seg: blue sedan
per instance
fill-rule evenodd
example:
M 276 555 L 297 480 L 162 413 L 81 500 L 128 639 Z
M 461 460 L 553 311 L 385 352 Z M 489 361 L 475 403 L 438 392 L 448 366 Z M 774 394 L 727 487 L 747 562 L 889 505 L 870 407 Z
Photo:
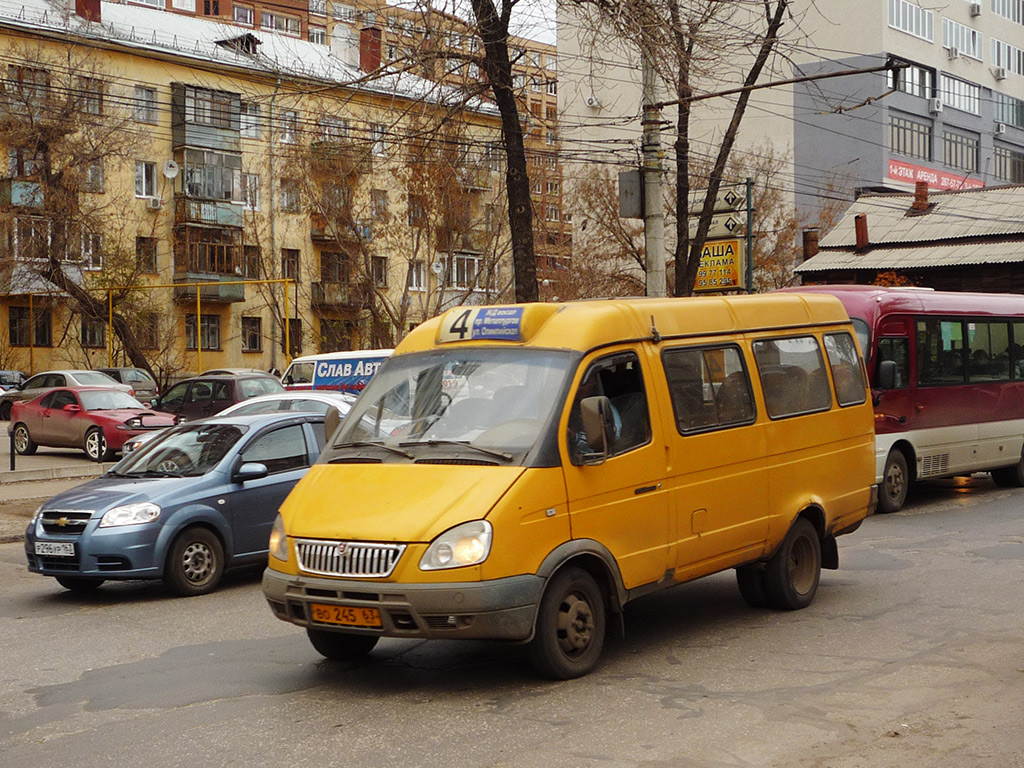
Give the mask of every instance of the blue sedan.
M 227 567 L 266 562 L 270 531 L 281 502 L 317 458 L 325 441 L 323 414 L 285 412 L 259 415 L 215 417 L 170 428 L 99 477 L 43 502 L 27 528 L 25 542 L 29 571 L 55 577 L 63 587 L 76 591 L 94 590 L 106 580 L 159 579 L 176 595 L 199 595 L 214 590 Z

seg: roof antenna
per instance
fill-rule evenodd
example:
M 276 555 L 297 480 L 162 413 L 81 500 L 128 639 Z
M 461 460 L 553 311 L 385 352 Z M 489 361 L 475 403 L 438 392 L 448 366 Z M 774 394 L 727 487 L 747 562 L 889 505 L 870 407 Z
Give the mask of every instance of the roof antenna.
M 652 313 L 651 318 L 651 327 L 652 341 L 656 344 L 660 343 L 661 339 L 661 336 L 655 325 L 654 315 Z

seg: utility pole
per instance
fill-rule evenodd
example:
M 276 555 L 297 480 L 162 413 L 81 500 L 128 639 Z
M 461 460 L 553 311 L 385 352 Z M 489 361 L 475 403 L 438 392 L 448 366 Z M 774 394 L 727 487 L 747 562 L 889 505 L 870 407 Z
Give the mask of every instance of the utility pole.
M 646 275 L 646 295 L 652 297 L 666 297 L 666 263 L 664 233 L 663 177 L 660 126 L 661 108 L 655 103 L 657 77 L 646 53 L 641 50 L 642 70 L 642 94 L 643 166 L 642 177 Z

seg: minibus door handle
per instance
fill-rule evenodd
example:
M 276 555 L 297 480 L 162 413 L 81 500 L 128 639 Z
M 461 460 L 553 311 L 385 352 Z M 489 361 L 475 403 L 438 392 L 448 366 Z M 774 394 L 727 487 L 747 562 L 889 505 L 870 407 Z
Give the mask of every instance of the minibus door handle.
M 661 488 L 661 483 L 657 483 L 657 484 L 639 487 L 634 490 L 634 495 L 639 495 L 655 491 Z

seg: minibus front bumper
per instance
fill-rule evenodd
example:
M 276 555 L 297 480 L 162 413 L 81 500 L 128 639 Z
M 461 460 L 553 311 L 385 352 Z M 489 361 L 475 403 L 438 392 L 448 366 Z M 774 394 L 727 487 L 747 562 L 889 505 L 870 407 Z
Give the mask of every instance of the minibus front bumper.
M 325 578 L 306 575 L 288 575 L 267 568 L 262 579 L 263 592 L 273 612 L 279 619 L 301 626 L 328 630 L 393 637 L 441 639 L 486 639 L 527 642 L 532 637 L 535 615 L 546 582 L 541 576 L 522 575 L 489 581 L 423 584 L 368 582 L 364 580 Z M 379 618 L 379 626 L 341 624 L 314 620 L 314 606 L 324 606 L 376 611 Z M 359 618 L 368 615 L 362 610 L 355 613 Z M 347 617 L 349 612 L 333 612 Z

